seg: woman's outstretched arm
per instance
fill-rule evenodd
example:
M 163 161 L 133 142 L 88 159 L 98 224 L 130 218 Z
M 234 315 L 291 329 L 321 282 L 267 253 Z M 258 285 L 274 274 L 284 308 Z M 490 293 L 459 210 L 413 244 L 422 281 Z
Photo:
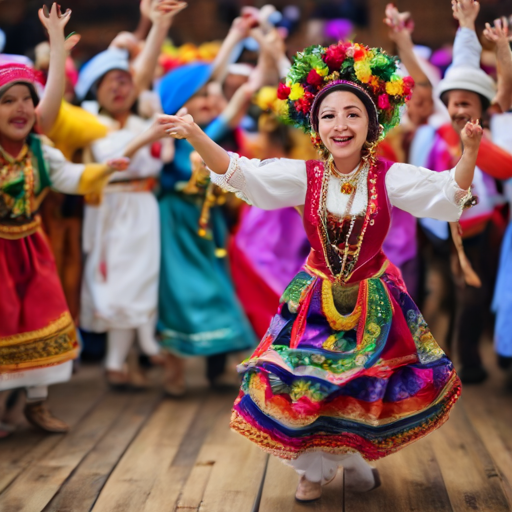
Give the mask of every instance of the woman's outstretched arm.
M 168 116 L 170 123 L 167 133 L 171 136 L 178 139 L 186 138 L 203 159 L 205 163 L 210 170 L 217 174 L 226 174 L 230 163 L 230 158 L 227 152 L 220 146 L 207 136 L 199 126 L 194 121 L 191 115 L 187 113 L 186 109 L 181 109 L 176 116 Z

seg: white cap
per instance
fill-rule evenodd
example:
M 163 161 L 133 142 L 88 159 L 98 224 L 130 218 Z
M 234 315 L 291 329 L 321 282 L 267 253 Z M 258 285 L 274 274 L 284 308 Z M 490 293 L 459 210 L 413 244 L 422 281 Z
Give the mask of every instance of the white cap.
M 480 94 L 491 102 L 494 98 L 496 94 L 496 85 L 493 79 L 481 69 L 467 66 L 450 67 L 446 74 L 437 87 L 437 94 L 440 98 L 445 92 L 453 90 L 463 90 Z
M 85 64 L 80 71 L 78 81 L 75 87 L 75 92 L 78 100 L 83 100 L 94 84 L 109 71 L 116 70 L 121 70 L 129 72 L 129 68 L 128 51 L 116 48 L 111 48 L 98 54 Z

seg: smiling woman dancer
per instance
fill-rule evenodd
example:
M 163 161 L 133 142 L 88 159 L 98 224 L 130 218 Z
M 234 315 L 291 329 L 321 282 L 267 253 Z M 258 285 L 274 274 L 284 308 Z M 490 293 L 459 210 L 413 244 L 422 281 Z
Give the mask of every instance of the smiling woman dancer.
M 212 180 L 261 208 L 270 209 L 297 206 L 303 209 L 304 223 L 312 249 L 306 264 L 285 291 L 278 311 L 255 353 L 238 367 L 244 381 L 232 415 L 231 428 L 292 465 L 301 476 L 295 497 L 306 502 L 321 497 L 322 485 L 333 479 L 339 466 L 345 467 L 345 487 L 362 493 L 380 485 L 379 473 L 366 462 L 385 457 L 440 427 L 460 394 L 460 383 L 453 366 L 433 338 L 419 310 L 409 296 L 397 269 L 387 260 L 381 248 L 389 227 L 391 205 L 419 217 L 426 216 L 447 221 L 458 221 L 464 206 L 471 203 L 470 187 L 482 130 L 478 124 L 468 122 L 462 132 L 465 154 L 453 170 L 438 173 L 406 164 L 394 164 L 375 158 L 374 151 L 381 136 L 399 122 L 399 109 L 410 95 L 413 80 L 397 76 L 397 60 L 381 50 L 351 43 L 341 43 L 328 47 L 313 46 L 298 54 L 279 95 L 287 101 L 289 119 L 309 133 L 324 157 L 323 161 L 272 160 L 260 161 L 231 156 L 206 137 L 189 115 L 174 117 L 170 136 L 188 139 L 212 171 Z

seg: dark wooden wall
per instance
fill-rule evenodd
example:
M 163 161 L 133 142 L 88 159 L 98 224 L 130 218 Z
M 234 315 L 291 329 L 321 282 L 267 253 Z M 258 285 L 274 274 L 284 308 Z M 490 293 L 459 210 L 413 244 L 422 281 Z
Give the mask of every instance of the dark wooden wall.
M 83 38 L 74 56 L 82 60 L 105 48 L 119 30 L 134 30 L 138 19 L 138 0 L 61 0 L 64 8 L 73 8 L 73 16 L 68 29 L 82 33 Z M 177 20 L 170 34 L 177 43 L 188 42 L 198 43 L 221 38 L 225 35 L 230 18 L 236 13 L 233 0 L 189 0 L 189 7 Z M 437 48 L 452 40 L 456 27 L 451 15 L 450 0 L 393 0 L 399 9 L 411 11 L 416 21 L 415 42 Z M 37 18 L 37 9 L 43 3 L 39 0 L 0 0 L 0 25 L 8 34 L 7 52 L 24 53 L 45 37 Z M 389 0 L 355 0 L 366 4 L 368 23 L 367 27 L 357 27 L 356 39 L 367 44 L 382 46 L 392 51 L 386 36 L 386 28 L 382 22 L 385 6 Z M 315 0 L 277 0 L 273 3 L 279 8 L 292 4 L 299 5 L 303 14 L 303 21 L 299 29 L 289 43 L 292 51 L 304 47 L 307 21 L 318 4 Z M 481 0 L 481 15 L 479 19 L 480 26 L 499 15 L 512 15 L 512 0 Z M 260 0 L 239 0 L 238 5 L 250 4 L 255 5 L 268 3 Z

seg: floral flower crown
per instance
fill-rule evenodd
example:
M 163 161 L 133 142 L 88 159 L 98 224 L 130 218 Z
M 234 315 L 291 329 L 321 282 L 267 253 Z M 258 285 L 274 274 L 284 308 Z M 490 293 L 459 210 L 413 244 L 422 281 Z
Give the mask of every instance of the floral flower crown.
M 363 89 L 376 106 L 379 123 L 382 127 L 384 134 L 400 122 L 400 109 L 411 96 L 414 81 L 410 76 L 402 77 L 397 74 L 398 58 L 389 55 L 379 48 L 370 48 L 357 43 L 347 42 L 341 42 L 324 48 L 319 45 L 311 46 L 296 54 L 293 63 L 284 83 L 279 84 L 278 98 L 286 101 L 288 109 L 282 120 L 301 128 L 305 132 L 314 134 L 311 117 L 311 111 L 315 98 L 323 88 L 336 81 L 353 82 L 357 89 Z

